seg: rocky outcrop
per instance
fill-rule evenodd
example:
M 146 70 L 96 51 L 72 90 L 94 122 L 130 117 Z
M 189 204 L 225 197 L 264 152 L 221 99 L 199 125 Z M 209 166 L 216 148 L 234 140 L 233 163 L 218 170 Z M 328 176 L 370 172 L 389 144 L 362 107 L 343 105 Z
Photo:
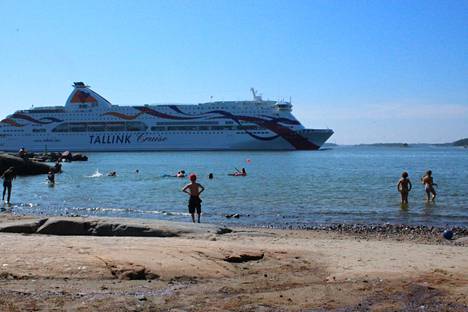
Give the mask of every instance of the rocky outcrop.
M 30 175 L 47 174 L 51 168 L 51 167 L 45 164 L 18 157 L 5 154 L 0 154 L 0 175 L 9 168 L 14 167 L 17 175 Z
M 7 222 L 0 224 L 0 232 L 35 234 L 60 235 L 74 235 L 79 236 L 83 235 L 102 236 L 127 236 L 150 237 L 168 237 L 191 236 L 198 236 L 229 233 L 232 230 L 214 225 L 204 224 L 197 224 L 177 222 L 169 222 L 157 220 L 146 220 L 130 219 L 108 218 L 58 217 L 33 220 L 19 220 Z
M 260 252 L 252 252 L 248 253 L 245 253 L 237 255 L 231 255 L 224 257 L 224 261 L 232 263 L 240 263 L 260 260 L 264 258 L 264 253 Z
M 2 225 L 0 225 L 0 232 L 17 233 L 31 234 L 36 233 L 36 231 L 48 220 L 46 219 L 38 219 L 40 220 L 35 220 L 28 222 L 29 221 L 23 222 L 17 222 L 19 221 L 9 223 Z

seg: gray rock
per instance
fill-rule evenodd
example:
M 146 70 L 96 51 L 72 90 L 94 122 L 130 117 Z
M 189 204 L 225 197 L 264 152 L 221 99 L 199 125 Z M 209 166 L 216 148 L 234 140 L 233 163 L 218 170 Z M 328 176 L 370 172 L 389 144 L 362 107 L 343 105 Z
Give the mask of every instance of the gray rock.
M 236 255 L 231 255 L 224 258 L 224 261 L 232 263 L 241 263 L 245 262 L 252 261 L 260 260 L 264 258 L 264 253 L 258 252 L 252 252 L 252 253 Z
M 92 227 L 93 227 L 92 222 L 85 221 L 77 219 L 78 220 L 64 219 L 50 218 L 36 231 L 38 234 L 59 235 L 91 235 Z
M 0 154 L 0 174 L 7 170 L 9 167 L 14 167 L 17 175 L 30 175 L 47 174 L 51 168 L 51 167 L 45 164 L 14 156 L 6 154 Z
M 37 229 L 43 225 L 47 220 L 48 219 L 42 219 L 38 220 L 34 220 L 29 222 L 21 221 L 14 221 L 0 224 L 0 232 L 17 233 L 31 234 L 36 233 Z
M 204 236 L 216 234 L 220 235 L 226 233 L 232 232 L 232 230 L 214 225 L 206 224 L 199 224 L 153 220 L 109 218 L 58 217 L 52 217 L 47 219 L 29 220 L 21 220 L 0 224 L 0 232 L 37 234 L 58 235 L 68 235 L 121 236 L 160 237 L 174 237 L 187 235 L 192 236 Z

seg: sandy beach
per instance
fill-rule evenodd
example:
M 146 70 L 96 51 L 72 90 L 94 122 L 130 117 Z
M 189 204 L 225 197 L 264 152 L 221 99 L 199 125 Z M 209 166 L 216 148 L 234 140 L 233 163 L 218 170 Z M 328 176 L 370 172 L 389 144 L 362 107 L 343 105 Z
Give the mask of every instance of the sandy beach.
M 115 228 L 139 230 L 137 224 L 154 229 L 145 231 L 150 237 L 126 236 L 59 235 L 12 233 L 0 233 L 0 310 L 5 311 L 57 310 L 78 311 L 325 311 L 468 311 L 468 251 L 466 239 L 462 236 L 448 242 L 436 236 L 432 238 L 410 236 L 359 235 L 334 231 L 233 228 L 230 232 L 218 226 L 141 220 L 99 219 L 101 226 L 110 222 Z M 0 227 L 19 229 L 17 225 L 37 222 L 39 218 L 4 214 L 0 219 Z M 51 221 L 41 220 L 42 227 Z M 55 225 L 64 220 L 54 219 Z M 89 219 L 77 218 L 78 223 Z

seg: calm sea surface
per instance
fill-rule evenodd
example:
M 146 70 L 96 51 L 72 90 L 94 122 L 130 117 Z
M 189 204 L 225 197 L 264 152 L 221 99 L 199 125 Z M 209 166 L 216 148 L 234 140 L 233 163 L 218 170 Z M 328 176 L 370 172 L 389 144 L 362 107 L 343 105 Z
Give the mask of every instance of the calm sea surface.
M 64 173 L 58 175 L 55 187 L 49 187 L 44 176 L 18 178 L 13 185 L 12 212 L 20 214 L 84 215 L 148 218 L 183 221 L 189 221 L 187 210 L 187 196 L 180 190 L 188 180 L 162 176 L 173 174 L 182 169 L 189 173 L 194 171 L 199 177 L 199 182 L 204 185 L 202 222 L 233 224 L 287 226 L 292 225 L 340 223 L 389 223 L 423 224 L 440 226 L 451 225 L 468 226 L 468 149 L 460 148 L 423 146 L 406 148 L 388 147 L 340 147 L 314 152 L 166 152 L 144 153 L 90 153 L 88 162 L 67 163 L 63 165 Z M 424 198 L 425 194 L 419 179 L 427 169 L 432 169 L 438 195 L 436 203 L 426 204 Z M 413 186 L 407 209 L 400 207 L 400 199 L 396 184 L 403 170 L 408 170 Z M 235 169 L 245 167 L 248 173 L 248 177 L 233 177 L 226 175 Z M 225 214 L 241 214 L 240 219 L 226 219 Z M 107 177 L 107 172 L 117 170 L 118 177 Z M 211 171 L 214 175 L 213 181 L 206 178 Z

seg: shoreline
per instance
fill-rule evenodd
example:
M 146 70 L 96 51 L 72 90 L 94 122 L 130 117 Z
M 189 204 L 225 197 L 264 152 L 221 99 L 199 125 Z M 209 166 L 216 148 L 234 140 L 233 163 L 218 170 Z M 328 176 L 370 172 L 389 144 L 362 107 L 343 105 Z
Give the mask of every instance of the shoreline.
M 211 223 L 201 222 L 202 226 L 208 225 L 241 230 L 247 229 L 256 230 L 308 231 L 315 232 L 330 233 L 355 237 L 383 239 L 392 239 L 401 240 L 414 239 L 421 241 L 436 243 L 447 242 L 454 242 L 459 238 L 468 237 L 468 227 L 460 226 L 450 226 L 444 227 L 419 224 L 421 225 L 392 223 L 336 223 L 312 225 L 274 225 L 270 224 L 262 225 L 253 225 L 229 224 L 229 222 Z M 154 218 L 111 217 L 71 215 L 60 216 L 50 215 L 52 216 L 36 215 L 32 214 L 28 215 L 2 212 L 0 215 L 0 225 L 7 220 L 13 220 L 47 219 L 51 218 L 60 219 L 105 220 L 122 220 L 128 222 L 138 223 L 159 222 L 171 224 L 193 224 L 188 219 L 185 221 L 171 221 Z M 443 238 L 443 232 L 450 229 L 453 233 L 453 238 L 449 240 Z
M 408 229 L 400 236 L 394 235 L 395 227 L 374 228 L 376 235 L 346 227 L 332 230 L 308 229 L 297 230 L 243 227 L 232 227 L 230 232 L 220 225 L 113 218 L 77 218 L 43 217 L 39 228 L 45 234 L 0 233 L 0 309 L 15 310 L 78 310 L 97 311 L 101 310 L 226 311 L 298 311 L 310 309 L 321 311 L 345 311 L 358 310 L 399 311 L 419 308 L 434 311 L 466 311 L 468 307 L 468 262 L 467 235 L 451 241 L 440 240 L 440 235 L 425 235 L 420 231 Z M 149 236 L 50 235 L 52 229 L 63 231 L 75 230 L 90 233 L 113 233 L 108 231 L 130 231 L 134 234 L 141 230 Z M 35 224 L 39 218 L 31 216 L 2 215 L 0 219 L 0 227 L 15 224 Z

